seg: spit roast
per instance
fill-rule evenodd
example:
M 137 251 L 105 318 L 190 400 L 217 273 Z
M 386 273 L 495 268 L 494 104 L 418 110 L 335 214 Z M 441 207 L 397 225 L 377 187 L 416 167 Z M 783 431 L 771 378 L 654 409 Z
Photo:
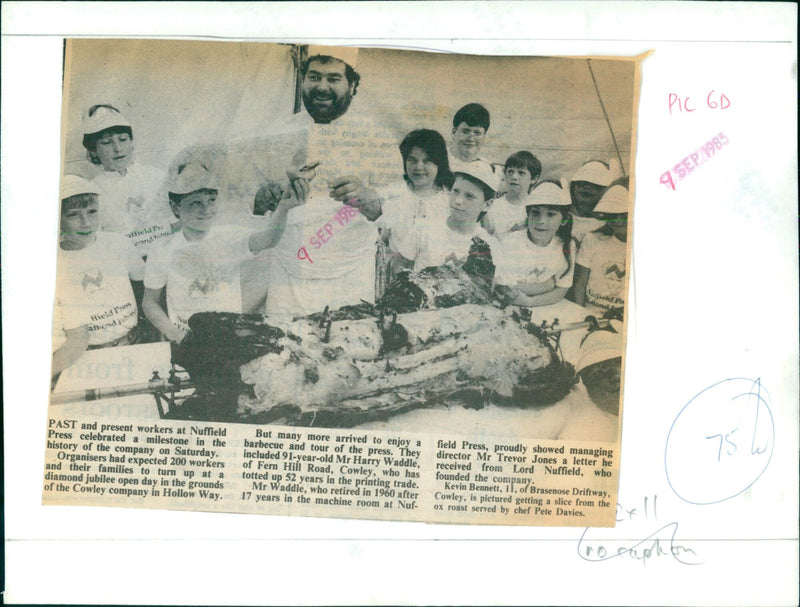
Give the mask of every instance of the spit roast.
M 522 407 L 549 405 L 563 398 L 573 385 L 573 367 L 560 359 L 553 336 L 532 323 L 525 309 L 498 307 L 491 299 L 491 261 L 486 256 L 474 255 L 463 265 L 451 263 L 419 272 L 403 272 L 387 289 L 379 303 L 350 306 L 282 322 L 263 316 L 213 312 L 196 314 L 189 320 L 190 332 L 181 344 L 173 347 L 173 362 L 187 370 L 196 391 L 169 414 L 180 418 L 259 423 L 277 422 L 305 426 L 348 427 L 371 420 L 384 419 L 411 409 L 456 404 L 480 409 L 488 403 Z

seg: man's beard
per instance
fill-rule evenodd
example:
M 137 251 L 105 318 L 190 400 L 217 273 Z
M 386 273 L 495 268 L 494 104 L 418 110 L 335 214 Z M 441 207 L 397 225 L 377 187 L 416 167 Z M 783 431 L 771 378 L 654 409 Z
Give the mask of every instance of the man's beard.
M 303 94 L 302 98 L 304 106 L 311 117 L 317 122 L 327 123 L 332 121 L 343 115 L 348 109 L 353 95 L 348 95 L 341 97 L 334 96 L 330 98 L 331 103 L 327 104 L 317 102 L 312 95 Z

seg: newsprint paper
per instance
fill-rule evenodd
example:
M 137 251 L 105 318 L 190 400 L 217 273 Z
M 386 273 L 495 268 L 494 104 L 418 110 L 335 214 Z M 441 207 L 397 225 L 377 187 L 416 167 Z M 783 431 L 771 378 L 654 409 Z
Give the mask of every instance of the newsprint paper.
M 105 39 L 66 42 L 61 193 L 51 212 L 59 213 L 51 399 L 47 427 L 43 503 L 476 524 L 614 526 L 619 472 L 625 309 L 630 258 L 635 124 L 639 69 L 636 58 L 499 57 L 287 44 Z

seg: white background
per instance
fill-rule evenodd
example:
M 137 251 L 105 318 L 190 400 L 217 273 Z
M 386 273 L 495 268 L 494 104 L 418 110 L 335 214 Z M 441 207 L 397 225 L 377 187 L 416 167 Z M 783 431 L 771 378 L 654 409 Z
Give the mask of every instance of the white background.
M 792 4 L 742 3 L 312 3 L 306 4 L 2 3 L 2 252 L 7 602 L 210 603 L 470 603 L 797 604 L 798 398 L 796 7 Z M 678 523 L 675 544 L 692 549 L 693 566 L 665 556 L 638 561 L 627 556 L 593 564 L 578 557 L 580 529 L 466 527 L 95 508 L 41 507 L 41 500 L 56 237 L 56 202 L 60 164 L 60 109 L 63 36 L 131 36 L 145 35 L 384 45 L 489 54 L 632 55 L 655 50 L 644 62 L 637 149 L 633 273 L 630 296 L 620 503 L 636 514 L 625 515 L 615 530 L 589 530 L 594 542 L 628 539 L 628 547 L 669 523 Z M 684 503 L 669 488 L 664 470 L 664 445 L 672 422 L 689 399 L 713 383 L 729 377 L 759 378 L 769 394 L 775 429 L 773 459 L 759 480 L 740 496 L 709 507 Z M 658 182 L 660 175 L 721 131 L 731 143 L 671 190 Z M 694 113 L 669 113 L 669 93 L 690 96 Z M 726 93 L 732 107 L 720 112 L 704 105 L 711 89 Z M 641 517 L 643 500 L 658 495 L 657 519 Z

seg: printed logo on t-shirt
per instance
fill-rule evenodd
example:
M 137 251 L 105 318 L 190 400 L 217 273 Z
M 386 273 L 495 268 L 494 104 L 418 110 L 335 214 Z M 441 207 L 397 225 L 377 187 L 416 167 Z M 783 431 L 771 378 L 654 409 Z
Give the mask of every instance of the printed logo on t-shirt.
M 220 266 L 208 259 L 204 251 L 198 250 L 198 247 L 189 247 L 176 253 L 174 260 L 174 266 L 177 273 L 186 280 L 186 294 L 189 299 L 202 299 L 210 297 L 219 292 L 224 281 L 224 275 Z
M 85 293 L 89 294 L 94 293 L 102 289 L 103 278 L 103 274 L 101 270 L 97 268 L 93 273 L 85 272 L 82 275 L 81 285 Z
M 607 263 L 602 266 L 602 271 L 608 292 L 615 295 L 620 292 L 625 275 L 625 269 L 624 265 L 620 266 L 621 265 L 615 262 L 613 263 Z
M 548 269 L 544 266 L 538 266 L 529 271 L 529 276 L 534 276 L 537 280 L 541 278 L 541 277 L 546 271 Z
M 128 212 L 133 215 L 138 216 L 141 212 L 143 207 L 144 201 L 144 196 L 140 195 L 141 196 L 132 196 L 128 198 L 125 205 Z

